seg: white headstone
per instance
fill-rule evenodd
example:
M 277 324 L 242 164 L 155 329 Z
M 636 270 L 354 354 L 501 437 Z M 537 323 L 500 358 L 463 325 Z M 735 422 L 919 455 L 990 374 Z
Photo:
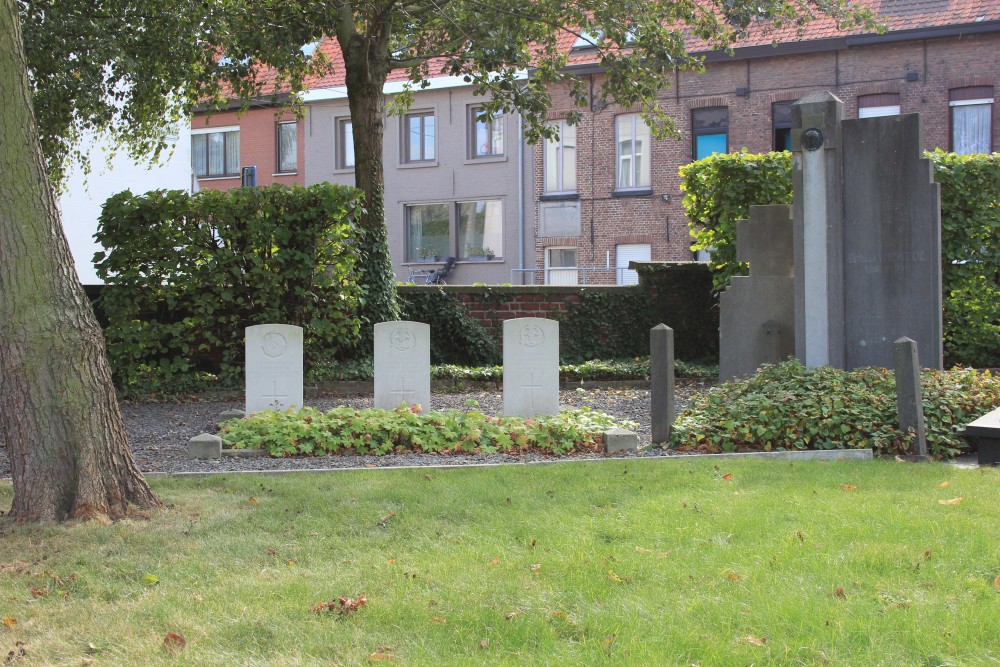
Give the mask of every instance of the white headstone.
M 293 407 L 301 408 L 303 404 L 303 330 L 299 326 L 278 324 L 266 324 L 246 327 L 245 334 L 246 415 L 265 410 L 283 410 Z
M 420 405 L 423 411 L 430 410 L 430 325 L 422 323 L 407 321 L 390 321 L 376 324 L 374 328 L 374 391 L 376 408 L 392 410 L 403 404 L 410 406 Z
M 504 414 L 510 416 L 530 416 L 558 414 L 559 409 L 559 331 L 558 322 L 542 318 L 518 318 L 507 320 L 503 323 L 503 388 Z

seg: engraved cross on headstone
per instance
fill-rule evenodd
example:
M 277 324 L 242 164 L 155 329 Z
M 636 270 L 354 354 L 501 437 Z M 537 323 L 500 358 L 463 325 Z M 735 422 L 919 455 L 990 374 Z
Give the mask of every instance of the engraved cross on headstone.
M 277 381 L 272 381 L 273 386 L 272 393 L 268 394 L 262 394 L 263 398 L 272 399 L 270 404 L 279 404 L 282 402 L 278 399 L 287 399 L 289 395 L 285 394 L 278 394 Z
M 536 383 L 533 372 L 529 372 L 529 378 L 528 382 L 520 387 L 528 391 L 529 410 L 532 414 L 535 412 L 534 399 L 535 390 L 540 390 L 543 388 L 541 384 Z
M 396 397 L 396 404 L 404 403 L 410 405 L 412 396 L 415 396 L 416 392 L 405 388 L 405 378 L 401 375 L 399 378 L 399 388 L 390 392 L 392 396 Z

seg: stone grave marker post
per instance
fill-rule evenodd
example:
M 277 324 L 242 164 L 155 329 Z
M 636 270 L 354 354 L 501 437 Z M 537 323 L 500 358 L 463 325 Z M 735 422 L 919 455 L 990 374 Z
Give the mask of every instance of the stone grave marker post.
M 377 409 L 394 410 L 401 404 L 409 406 L 419 404 L 424 412 L 430 410 L 430 326 L 424 323 L 405 321 L 378 322 L 374 327 L 374 404 Z
M 559 412 L 559 325 L 556 321 L 543 318 L 517 318 L 503 321 L 503 411 L 504 415 L 530 417 L 537 415 L 553 415 Z
M 303 404 L 303 331 L 301 327 L 281 324 L 264 324 L 247 327 L 245 331 L 245 372 L 246 416 L 265 410 L 285 410 L 292 407 L 302 408 Z
M 650 351 L 651 355 L 650 370 L 651 390 L 650 394 L 651 408 L 651 440 L 654 445 L 668 442 L 675 415 L 674 376 L 674 333 L 671 328 L 662 323 L 650 329 Z
M 918 458 L 926 459 L 928 455 L 922 398 L 921 377 L 917 343 L 908 337 L 902 337 L 895 341 L 893 347 L 899 426 L 902 431 L 913 430 L 916 435 L 915 452 Z

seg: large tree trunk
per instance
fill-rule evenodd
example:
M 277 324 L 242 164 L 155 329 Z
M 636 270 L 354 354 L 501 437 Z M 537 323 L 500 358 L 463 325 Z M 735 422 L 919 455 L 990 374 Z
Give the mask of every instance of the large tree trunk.
M 32 109 L 25 59 L 15 0 L 0 0 L 0 418 L 14 483 L 12 515 L 19 520 L 59 520 L 69 517 L 122 516 L 131 502 L 144 507 L 160 505 L 133 461 L 105 355 L 102 333 L 77 277 L 44 166 Z
M 365 212 L 359 221 L 364 231 L 366 247 L 360 258 L 361 283 L 365 290 L 364 302 L 361 308 L 362 330 L 361 344 L 363 351 L 370 351 L 374 324 L 399 317 L 392 262 L 388 247 L 384 205 L 383 125 L 384 105 L 383 88 L 389 69 L 387 48 L 356 34 L 341 45 L 344 56 L 346 79 L 352 120 L 355 155 L 355 185 L 365 193 Z

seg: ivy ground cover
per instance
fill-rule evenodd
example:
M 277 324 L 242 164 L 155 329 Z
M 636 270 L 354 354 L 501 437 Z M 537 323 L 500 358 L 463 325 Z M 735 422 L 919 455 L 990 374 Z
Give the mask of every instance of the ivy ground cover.
M 1000 659 L 995 631 L 1000 612 L 1000 556 L 996 549 L 1000 469 L 962 470 L 942 464 L 711 461 L 692 457 L 475 469 L 439 469 L 151 479 L 166 507 L 113 525 L 0 526 L 0 649 L 25 653 L 23 664 L 116 665 L 357 665 L 386 662 L 408 665 L 991 665 Z M 10 484 L 0 485 L 0 510 L 9 508 Z

